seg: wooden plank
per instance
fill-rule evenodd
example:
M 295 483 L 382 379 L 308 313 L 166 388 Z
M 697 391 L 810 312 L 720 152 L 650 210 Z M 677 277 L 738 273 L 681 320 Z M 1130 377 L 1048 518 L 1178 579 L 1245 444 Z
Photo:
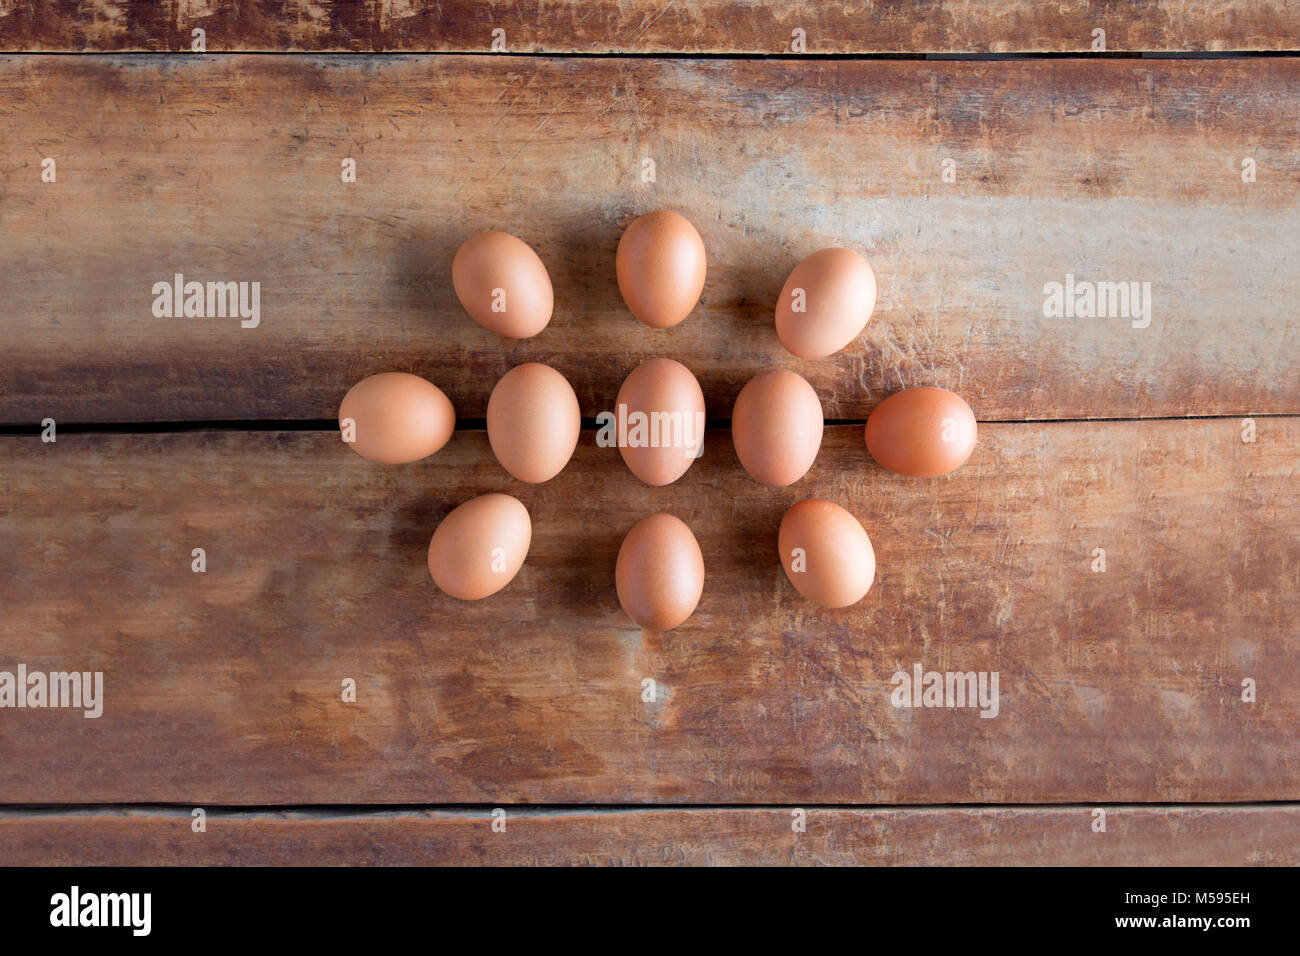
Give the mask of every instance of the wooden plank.
M 609 407 L 625 374 L 641 359 L 662 353 L 685 361 L 700 377 L 712 416 L 725 418 L 742 383 L 772 363 L 797 369 L 815 385 L 829 418 L 860 419 L 885 395 L 907 384 L 934 383 L 959 390 L 982 420 L 1300 413 L 1293 286 L 1300 235 L 1294 132 L 1300 119 L 1300 61 L 846 62 L 446 57 L 392 58 L 232 57 L 31 57 L 0 60 L 0 252 L 0 324 L 7 352 L 0 374 L 0 422 L 332 418 L 349 385 L 375 370 L 402 369 L 427 375 L 449 394 L 461 417 L 481 417 L 495 379 L 523 360 L 550 362 L 571 379 L 587 416 Z M 779 346 L 771 321 L 786 274 L 807 252 L 836 243 L 865 251 L 880 277 L 880 303 L 862 340 L 830 360 L 796 361 Z M 641 327 L 621 303 L 612 266 L 619 232 L 635 213 L 663 205 L 684 211 L 700 228 L 710 254 L 709 279 L 697 313 L 668 332 Z M 474 325 L 456 302 L 449 279 L 453 251 L 473 230 L 511 229 L 537 248 L 556 285 L 557 317 L 534 341 L 509 343 Z M 245 329 L 237 319 L 155 318 L 153 286 L 179 273 L 200 281 L 261 282 L 260 325 Z M 1070 275 L 1081 281 L 1151 282 L 1151 318 L 1044 318 L 1045 287 Z M 341 183 L 342 159 L 357 160 L 358 182 Z M 41 182 L 44 157 L 56 159 L 57 182 Z M 656 182 L 641 182 L 644 158 L 656 160 Z M 1256 182 L 1242 182 L 1242 159 L 1255 162 Z M 956 183 L 942 182 L 945 159 L 955 160 Z
M 710 432 L 703 458 L 674 487 L 644 487 L 587 431 L 572 464 L 549 484 L 522 487 L 494 463 L 484 432 L 458 432 L 445 449 L 418 465 L 385 468 L 362 460 L 330 433 L 63 434 L 54 445 L 15 435 L 0 439 L 0 667 L 103 672 L 104 713 L 93 720 L 70 710 L 0 710 L 0 802 L 281 804 L 394 803 L 891 803 L 1230 802 L 1297 799 L 1300 779 L 1300 648 L 1293 638 L 1300 564 L 1296 471 L 1300 418 L 1257 419 L 1256 442 L 1245 443 L 1237 420 L 986 425 L 971 463 L 948 478 L 913 482 L 871 465 L 858 427 L 829 428 L 814 470 L 793 489 L 766 490 L 743 475 L 725 432 Z M 498 488 L 519 496 L 534 518 L 533 548 L 519 577 L 495 598 L 466 605 L 439 594 L 427 578 L 426 543 L 442 515 L 470 496 Z M 660 639 L 643 635 L 621 614 L 612 583 L 620 537 L 642 515 L 670 508 L 694 528 L 707 564 L 704 598 L 688 624 Z M 819 611 L 786 582 L 774 551 L 778 521 L 790 502 L 816 494 L 850 507 L 874 538 L 878 581 L 863 603 L 841 611 Z M 896 709 L 890 699 L 895 671 L 998 672 L 998 716 L 984 719 L 972 708 Z M 357 681 L 357 703 L 340 701 L 344 679 Z M 192 572 L 192 549 L 206 549 L 206 573 Z M 1258 701 L 1242 702 L 1244 680 L 1257 681 Z M 654 701 L 643 701 L 643 680 L 654 680 Z
M 8 865 L 66 865 L 797 865 L 1148 866 L 1155 862 L 1171 866 L 1300 865 L 1300 806 L 1281 804 L 1248 806 L 1107 806 L 1105 834 L 1092 831 L 1095 807 L 1062 807 L 806 809 L 805 832 L 794 833 L 792 807 L 694 809 L 548 810 L 506 807 L 506 832 L 492 832 L 491 808 L 363 813 L 320 811 L 234 812 L 207 809 L 204 833 L 194 833 L 190 809 L 36 811 L 0 811 L 0 852 Z
M 1091 52 L 1097 49 L 1094 30 L 1104 30 L 1107 51 L 1295 50 L 1300 32 L 1300 7 L 1292 0 L 1264 4 L 1248 1 L 1113 0 L 1101 6 L 1078 0 L 1047 4 L 1030 0 L 946 0 L 876 4 L 828 4 L 804 0 L 704 0 L 679 4 L 657 0 L 538 0 L 522 3 L 493 0 L 178 0 L 156 3 L 110 0 L 63 2 L 59 0 L 0 0 L 0 51 L 189 51 L 195 27 L 204 30 L 207 51 L 226 51 L 489 52 L 495 28 L 505 30 L 504 43 L 510 52 L 791 53 L 795 29 L 804 30 L 804 51 L 810 54 L 851 53 Z

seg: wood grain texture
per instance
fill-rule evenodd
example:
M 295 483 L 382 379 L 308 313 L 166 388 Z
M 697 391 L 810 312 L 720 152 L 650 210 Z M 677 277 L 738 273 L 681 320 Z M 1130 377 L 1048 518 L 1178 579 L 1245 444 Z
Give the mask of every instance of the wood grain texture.
M 347 387 L 375 370 L 414 370 L 442 386 L 462 417 L 481 417 L 495 379 L 520 361 L 547 361 L 571 379 L 587 416 L 609 407 L 625 374 L 646 356 L 683 359 L 702 381 L 711 416 L 725 418 L 743 382 L 772 363 L 797 369 L 815 385 L 829 418 L 859 419 L 892 390 L 925 382 L 957 389 L 983 420 L 1300 413 L 1294 285 L 1300 244 L 1295 137 L 1300 124 L 1300 61 L 777 62 L 453 57 L 393 58 L 234 57 L 35 57 L 0 59 L 0 296 L 6 360 L 0 368 L 0 422 L 332 418 Z M 771 317 L 786 274 L 806 253 L 833 244 L 862 250 L 875 264 L 882 295 L 862 339 L 830 360 L 796 361 L 778 344 Z M 680 209 L 700 227 L 711 259 L 702 305 L 677 329 L 643 328 L 622 305 L 612 265 L 619 233 L 634 215 L 658 206 Z M 472 324 L 451 291 L 450 262 L 461 241 L 483 227 L 512 230 L 535 247 L 550 270 L 558 303 L 552 325 L 534 340 L 510 343 Z M 152 285 L 180 273 L 193 280 L 261 282 L 261 325 L 244 330 L 236 319 L 154 318 Z M 1151 282 L 1151 326 L 1135 329 L 1131 318 L 1045 319 L 1043 287 L 1070 274 L 1081 280 Z M 357 159 L 358 183 L 340 182 L 343 158 Z M 42 158 L 57 159 L 57 183 L 41 182 Z M 642 159 L 656 159 L 656 183 L 641 183 Z M 1256 162 L 1257 182 L 1242 183 L 1242 158 Z M 943 160 L 954 159 L 957 182 L 942 183 Z
M 339 813 L 325 811 L 243 812 L 207 811 L 206 832 L 193 833 L 190 810 L 0 811 L 0 852 L 8 865 L 576 865 L 580 866 L 829 865 L 1025 865 L 1188 866 L 1297 865 L 1300 861 L 1300 809 L 1294 805 L 1236 806 L 1106 807 L 1106 834 L 1092 833 L 1092 807 L 807 809 L 806 832 L 793 833 L 791 808 L 575 810 L 507 809 L 505 833 L 491 831 L 490 809 Z
M 153 3 L 130 0 L 0 0 L 0 51 L 190 51 L 195 27 L 205 30 L 207 51 L 488 52 L 496 29 L 503 29 L 509 52 L 790 53 L 795 28 L 804 30 L 807 54 L 886 53 L 1088 52 L 1094 50 L 1094 29 L 1104 29 L 1108 52 L 1295 50 L 1300 39 L 1300 6 L 1293 0 L 1148 0 L 1037 2 L 1033 0 L 875 0 L 862 3 L 830 4 L 804 0 L 703 0 L 677 3 L 670 0 L 531 0 L 521 3 L 491 0 L 175 0 Z
M 726 432 L 710 432 L 704 455 L 675 486 L 647 488 L 587 432 L 572 464 L 552 483 L 526 487 L 504 475 L 481 432 L 459 432 L 440 453 L 415 466 L 383 467 L 362 460 L 330 433 L 65 434 L 52 445 L 30 436 L 0 438 L 0 666 L 105 672 L 104 716 L 52 710 L 0 710 L 0 802 L 240 804 L 435 803 L 892 803 L 1235 802 L 1300 798 L 1300 648 L 1294 639 L 1300 578 L 1296 468 L 1300 419 L 1258 419 L 1256 443 L 1243 443 L 1236 420 L 985 425 L 972 462 L 946 479 L 913 482 L 870 463 L 859 427 L 830 428 L 811 474 L 790 490 L 763 489 L 742 473 Z M 436 592 L 424 566 L 428 539 L 443 514 L 467 498 L 492 489 L 517 494 L 533 515 L 533 547 L 519 576 L 493 599 L 465 604 Z M 706 562 L 705 594 L 693 618 L 668 636 L 642 635 L 619 610 L 612 581 L 620 538 L 639 517 L 666 508 L 689 522 Z M 819 611 L 788 584 L 774 554 L 778 520 L 792 501 L 825 496 L 853 510 L 873 537 L 878 579 L 864 602 L 843 611 Z M 891 675 L 920 663 L 926 670 L 999 672 L 999 716 L 986 720 L 970 709 L 894 709 Z M 358 702 L 339 701 L 344 678 L 357 680 Z M 191 572 L 193 548 L 206 548 L 207 573 Z M 1258 681 L 1257 702 L 1241 701 L 1244 679 Z M 1094 548 L 1106 549 L 1106 572 L 1093 572 Z M 643 679 L 656 681 L 655 701 L 642 702 Z

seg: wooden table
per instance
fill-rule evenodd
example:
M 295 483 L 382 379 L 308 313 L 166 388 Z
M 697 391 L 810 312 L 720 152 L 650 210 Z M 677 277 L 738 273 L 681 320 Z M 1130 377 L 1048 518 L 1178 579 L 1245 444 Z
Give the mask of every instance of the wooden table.
M 0 709 L 0 861 L 14 863 L 1300 863 L 1299 350 L 1300 2 L 902 4 L 553 2 L 0 3 L 0 323 L 0 670 L 103 672 L 103 716 L 66 708 Z M 609 406 L 629 369 L 656 354 L 684 361 L 702 382 L 712 426 L 703 456 L 675 486 L 644 487 L 588 428 L 569 468 L 543 486 L 514 482 L 493 459 L 482 424 L 492 384 L 516 363 L 541 360 L 568 376 L 589 419 Z M 861 339 L 829 360 L 797 361 L 778 345 L 771 317 L 785 275 L 808 252 L 834 244 L 861 250 L 877 269 L 881 299 Z M 744 475 L 727 434 L 731 403 L 747 378 L 774 365 L 800 371 L 819 392 L 829 424 L 814 470 L 792 489 L 766 490 Z M 492 600 L 460 604 L 433 588 L 423 558 L 433 527 L 461 500 L 495 489 L 519 496 L 534 518 L 534 544 L 520 576 Z M 695 222 L 709 251 L 709 282 L 693 316 L 669 332 L 641 327 L 621 304 L 612 263 L 620 231 L 636 214 L 666 206 Z M 484 227 L 513 231 L 539 251 L 556 287 L 556 318 L 534 341 L 506 342 L 470 322 L 450 290 L 450 259 L 463 238 Z M 333 417 L 349 385 L 383 369 L 421 373 L 447 391 L 461 424 L 446 449 L 412 466 L 370 464 L 341 444 Z M 695 529 L 708 569 L 704 598 L 688 624 L 664 636 L 642 635 L 618 608 L 612 573 L 620 538 L 640 516 L 667 508 Z M 839 612 L 812 607 L 785 581 L 774 546 L 783 509 L 810 495 L 838 500 L 861 519 L 877 548 L 878 580 L 864 602 Z M 866 455 L 861 424 L 881 397 L 912 384 L 938 384 L 963 394 L 982 423 L 975 457 L 948 478 L 917 482 L 886 473 Z M 1000 675 L 997 717 L 968 708 L 895 708 L 890 676 L 916 667 Z M 261 283 L 260 319 L 155 317 L 152 287 L 174 277 Z M 1149 315 L 1045 316 L 1048 284 L 1150 282 Z

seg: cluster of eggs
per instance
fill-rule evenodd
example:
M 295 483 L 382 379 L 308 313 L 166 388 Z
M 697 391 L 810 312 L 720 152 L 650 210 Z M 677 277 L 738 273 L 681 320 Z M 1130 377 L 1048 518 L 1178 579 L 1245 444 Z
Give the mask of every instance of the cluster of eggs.
M 676 361 L 655 357 L 631 370 L 617 396 L 618 447 L 631 472 L 648 485 L 663 486 L 680 479 L 703 448 L 704 394 L 691 371 Z M 526 363 L 508 371 L 491 391 L 486 420 L 489 443 L 500 464 L 517 480 L 535 484 L 552 479 L 568 464 L 581 434 L 581 410 L 573 389 L 561 373 L 541 363 Z M 814 387 L 792 370 L 777 368 L 759 373 L 744 386 L 733 404 L 732 435 L 737 457 L 748 474 L 766 487 L 788 487 L 808 473 L 820 448 L 825 418 Z M 876 300 L 876 276 L 862 255 L 834 247 L 810 254 L 789 274 L 776 309 L 775 326 L 782 345 L 797 358 L 824 358 L 852 343 L 869 321 Z M 435 530 L 428 549 L 428 567 L 435 585 L 456 599 L 479 600 L 504 588 L 520 570 L 531 545 L 532 523 L 524 504 L 508 494 L 492 493 L 473 498 L 452 510 Z M 690 315 L 703 291 L 706 269 L 705 245 L 692 223 L 672 211 L 643 214 L 629 225 L 617 245 L 616 268 L 619 290 L 635 318 L 653 328 L 672 328 Z M 470 237 L 457 251 L 451 270 L 458 301 L 478 324 L 507 338 L 536 336 L 550 322 L 554 303 L 549 273 L 536 253 L 522 240 L 503 232 L 483 232 Z M 703 592 L 704 562 L 697 540 L 685 522 L 666 511 L 639 520 L 624 538 L 616 563 L 615 588 L 624 611 L 642 628 L 664 632 L 680 625 L 693 613 Z M 445 393 L 423 378 L 398 371 L 369 376 L 344 397 L 339 414 L 343 438 L 362 456 L 381 463 L 412 462 L 439 451 L 454 431 L 455 413 Z M 815 497 L 794 504 L 781 521 L 777 539 L 782 564 L 795 589 L 820 606 L 839 608 L 861 601 L 875 580 L 875 555 L 867 532 L 850 511 Z M 924 386 L 903 390 L 883 400 L 866 420 L 866 446 L 877 463 L 911 477 L 935 477 L 961 467 L 976 444 L 976 421 L 967 403 L 946 389 Z M 668 431 L 646 436 L 646 422 L 672 423 Z

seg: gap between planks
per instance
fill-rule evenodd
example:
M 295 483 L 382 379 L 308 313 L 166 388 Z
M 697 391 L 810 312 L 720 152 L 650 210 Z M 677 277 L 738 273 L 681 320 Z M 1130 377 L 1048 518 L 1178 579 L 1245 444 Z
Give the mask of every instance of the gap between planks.
M 134 59 L 202 59 L 228 57 L 253 57 L 378 59 L 457 57 L 575 60 L 754 61 L 779 62 L 866 61 L 924 62 L 996 62 L 1073 60 L 1086 61 L 1123 60 L 1173 60 L 1178 61 L 1288 59 L 1300 57 L 1300 48 L 1283 50 L 1239 51 L 1121 51 L 1098 53 L 1083 51 L 1059 51 L 992 53 L 947 53 L 925 52 L 907 53 L 857 52 L 822 53 L 688 52 L 623 52 L 601 51 L 586 52 L 537 50 L 496 53 L 475 49 L 408 50 L 387 52 L 334 50 L 213 50 L 202 53 L 185 51 L 111 50 L 0 50 L 0 58 L 47 57 L 106 57 L 126 61 Z
M 297 432 L 337 431 L 338 423 L 330 419 L 283 419 L 279 420 L 221 420 L 91 423 L 58 423 L 59 432 L 70 434 L 154 434 L 181 433 L 206 430 L 260 432 L 292 431 Z M 1259 419 L 1285 419 L 1299 417 L 1283 413 L 1241 414 L 1227 415 L 1149 416 L 1121 417 L 1031 419 L 976 419 L 979 425 L 1041 425 L 1095 423 L 1209 421 L 1233 421 L 1244 418 Z M 0 425 L 0 437 L 40 435 L 42 425 Z M 455 432 L 486 431 L 486 418 L 458 419 Z M 824 428 L 841 427 L 865 427 L 866 419 L 823 419 Z M 731 419 L 707 419 L 707 430 L 731 430 Z M 594 431 L 600 427 L 593 418 L 583 418 L 582 431 Z
M 873 804 L 813 803 L 717 804 L 538 804 L 504 802 L 476 804 L 313 804 L 255 805 L 245 806 L 197 802 L 180 804 L 176 803 L 32 804 L 0 805 L 0 820 L 47 816 L 129 816 L 149 818 L 189 818 L 194 808 L 202 808 L 208 817 L 231 818 L 254 818 L 264 816 L 305 820 L 447 816 L 456 817 L 479 817 L 501 808 L 516 816 L 546 817 L 646 813 L 732 813 L 787 812 L 798 808 L 812 812 L 859 813 L 907 813 L 1012 811 L 1024 813 L 1103 809 L 1110 811 L 1141 810 L 1197 812 L 1219 810 L 1300 810 L 1300 802 L 1285 799 L 1273 801 L 1216 802 L 1196 803 L 1189 802 L 997 803 Z

